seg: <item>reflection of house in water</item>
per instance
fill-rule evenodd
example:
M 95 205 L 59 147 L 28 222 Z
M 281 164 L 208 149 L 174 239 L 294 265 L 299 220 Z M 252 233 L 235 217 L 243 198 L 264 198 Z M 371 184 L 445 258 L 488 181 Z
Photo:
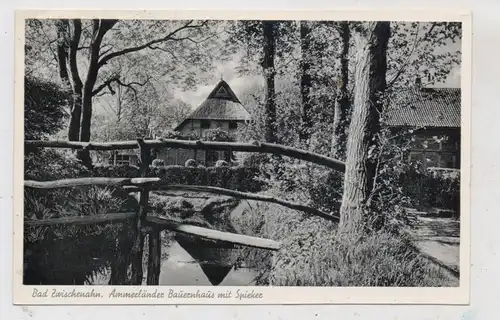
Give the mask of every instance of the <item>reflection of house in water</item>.
M 212 91 L 201 105 L 196 109 L 174 129 L 182 135 L 192 135 L 197 136 L 203 140 L 210 129 L 219 129 L 228 133 L 228 135 L 235 138 L 237 130 L 250 119 L 250 114 L 243 106 L 227 82 L 221 80 Z M 225 160 L 229 160 L 230 156 L 228 151 L 197 150 L 166 148 L 158 152 L 157 158 L 163 159 L 166 165 L 184 165 L 185 161 L 189 159 L 195 159 L 198 163 L 210 166 L 220 159 Z
M 460 168 L 461 92 L 459 88 L 420 88 L 401 93 L 391 102 L 385 123 L 396 131 L 400 129 L 414 129 L 413 144 L 407 159 L 412 162 L 418 162 L 422 164 L 422 169 L 435 168 Z

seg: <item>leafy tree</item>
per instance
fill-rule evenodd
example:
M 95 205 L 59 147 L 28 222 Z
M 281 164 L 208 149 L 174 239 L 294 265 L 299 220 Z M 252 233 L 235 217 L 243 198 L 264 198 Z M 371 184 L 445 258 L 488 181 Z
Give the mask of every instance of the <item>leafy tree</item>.
M 279 116 L 277 110 L 277 101 L 278 97 L 277 82 L 280 77 L 295 77 L 297 73 L 296 65 L 297 56 L 295 51 L 299 37 L 293 32 L 298 30 L 298 23 L 291 21 L 275 21 L 269 20 L 255 21 L 250 20 L 246 21 L 237 21 L 227 27 L 226 47 L 225 54 L 240 54 L 239 75 L 258 75 L 263 77 L 265 88 L 262 101 L 263 117 L 261 118 L 264 123 L 264 140 L 272 142 L 278 142 L 279 128 L 278 129 Z
M 53 51 L 58 65 L 59 76 L 65 88 L 73 93 L 73 99 L 68 136 L 68 140 L 90 141 L 93 99 L 106 92 L 114 93 L 113 87 L 120 86 L 134 88 L 143 86 L 152 79 L 158 79 L 168 75 L 171 84 L 181 84 L 185 87 L 190 87 L 197 83 L 196 75 L 201 71 L 206 71 L 209 65 L 205 61 L 210 58 L 210 41 L 217 33 L 217 23 L 210 23 L 206 21 L 165 21 L 109 20 L 99 19 L 89 20 L 74 19 L 70 20 L 47 20 L 38 24 L 32 23 L 32 27 L 41 26 L 46 31 L 48 39 L 43 44 Z M 124 70 L 133 73 L 133 81 L 125 82 L 122 77 Z M 161 53 L 161 60 L 158 56 L 152 53 Z M 28 32 L 32 32 L 34 28 L 28 28 Z
M 444 47 L 453 48 L 452 44 L 458 41 L 462 34 L 461 23 L 455 22 L 399 22 L 391 24 L 391 36 L 388 46 L 388 68 L 387 77 L 388 89 L 399 90 L 413 86 L 417 75 L 422 79 L 422 86 L 432 86 L 444 81 L 453 67 L 459 65 L 461 60 L 460 49 L 457 45 L 455 50 L 443 50 Z
M 113 111 L 117 114 L 112 116 L 106 115 L 95 115 L 93 121 L 93 129 L 94 139 L 100 141 L 132 140 L 138 137 L 153 137 L 157 136 L 162 137 L 188 116 L 192 111 L 192 107 L 184 101 L 173 97 L 165 91 L 157 90 L 153 87 L 153 83 L 149 83 L 143 89 L 140 94 L 132 90 L 126 91 L 121 100 L 120 114 L 117 113 L 118 105 Z

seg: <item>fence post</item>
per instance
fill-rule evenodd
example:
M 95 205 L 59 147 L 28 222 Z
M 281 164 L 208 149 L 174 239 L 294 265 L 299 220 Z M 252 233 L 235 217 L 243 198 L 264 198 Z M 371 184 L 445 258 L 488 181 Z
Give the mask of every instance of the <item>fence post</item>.
M 160 229 L 155 227 L 151 231 L 148 236 L 149 249 L 148 256 L 147 285 L 159 285 L 160 272 L 161 264 L 161 238 Z
M 141 285 L 143 280 L 143 257 L 144 235 L 141 231 L 142 227 L 144 224 L 148 209 L 149 192 L 148 185 L 141 186 L 138 214 L 136 220 L 135 239 L 131 254 L 131 261 L 132 273 L 131 284 L 136 285 Z M 150 148 L 144 144 L 143 138 L 137 140 L 139 146 L 141 163 L 139 173 L 140 177 L 147 177 L 147 171 L 149 167 L 151 159 L 150 154 Z

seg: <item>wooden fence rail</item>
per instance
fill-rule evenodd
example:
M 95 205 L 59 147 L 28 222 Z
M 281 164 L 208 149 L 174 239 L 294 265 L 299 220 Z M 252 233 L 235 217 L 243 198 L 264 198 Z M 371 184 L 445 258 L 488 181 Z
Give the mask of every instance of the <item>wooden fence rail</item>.
M 142 284 L 143 274 L 142 264 L 145 233 L 148 234 L 149 251 L 147 285 L 159 285 L 160 270 L 161 240 L 159 234 L 160 230 L 166 229 L 207 239 L 270 250 L 279 250 L 280 244 L 272 240 L 225 232 L 180 223 L 164 217 L 148 215 L 148 208 L 149 192 L 154 188 L 161 188 L 157 184 L 161 178 L 146 178 L 147 169 L 151 163 L 151 148 L 169 148 L 219 150 L 276 154 L 292 157 L 325 166 L 341 172 L 345 172 L 345 163 L 319 154 L 308 151 L 281 145 L 257 142 L 251 143 L 222 142 L 191 141 L 170 139 L 166 140 L 146 140 L 140 139 L 136 141 L 95 142 L 51 141 L 29 140 L 25 141 L 25 146 L 48 148 L 59 148 L 93 150 L 115 150 L 140 149 L 140 164 L 139 177 L 131 178 L 83 178 L 41 182 L 28 180 L 24 182 L 24 187 L 47 189 L 95 185 L 119 186 L 140 192 L 139 201 L 139 209 L 137 213 L 109 213 L 104 215 L 73 217 L 65 217 L 33 221 L 25 221 L 25 226 L 29 227 L 44 226 L 62 224 L 70 225 L 103 223 L 115 221 L 132 220 L 135 226 L 133 235 L 134 241 L 130 252 L 122 254 L 117 260 L 122 261 L 130 265 L 132 270 L 130 279 L 128 279 L 124 267 L 112 268 L 111 277 L 113 284 L 127 284 L 138 285 Z M 170 189 L 212 193 L 225 195 L 243 199 L 249 199 L 274 203 L 321 217 L 329 220 L 338 221 L 337 217 L 313 208 L 281 199 L 266 196 L 240 192 L 222 188 L 199 186 L 169 185 L 162 188 Z
M 117 186 L 134 185 L 138 186 L 145 185 L 155 182 L 159 182 L 161 179 L 156 177 L 152 178 L 118 178 L 96 177 L 92 177 L 88 178 L 83 178 L 65 179 L 50 181 L 42 181 L 24 180 L 24 186 L 29 188 L 50 189 L 71 187 L 88 186 L 94 185 L 95 186 Z
M 180 190 L 209 193 L 228 196 L 240 199 L 254 200 L 264 202 L 273 203 L 332 221 L 339 222 L 339 217 L 322 211 L 318 209 L 278 198 L 262 195 L 237 191 L 218 187 L 194 185 L 161 185 L 157 183 L 162 180 L 156 177 L 148 178 L 105 178 L 99 177 L 97 178 L 84 178 L 66 179 L 50 181 L 37 181 L 27 180 L 23 183 L 25 187 L 43 189 L 48 189 L 72 187 L 96 185 L 103 186 L 121 186 L 126 190 L 130 192 L 142 192 L 143 188 L 147 188 L 147 192 L 157 190 Z M 140 203 L 146 203 L 147 199 L 140 199 Z
M 340 218 L 335 215 L 327 213 L 318 209 L 282 199 L 263 195 L 242 192 L 218 187 L 194 185 L 164 185 L 152 184 L 147 188 L 151 191 L 160 190 L 179 190 L 206 193 L 229 196 L 234 198 L 252 200 L 277 204 L 288 208 L 304 212 L 308 214 L 317 216 L 330 221 L 339 222 Z M 124 188 L 130 192 L 136 192 L 140 190 L 140 188 L 133 186 L 124 186 Z
M 217 150 L 222 150 L 240 152 L 267 153 L 283 155 L 303 160 L 325 166 L 341 172 L 345 172 L 345 163 L 341 161 L 327 157 L 323 155 L 304 150 L 299 149 L 282 145 L 260 142 L 251 143 L 194 141 L 169 139 L 163 140 L 145 140 L 141 143 L 144 148 L 165 148 L 165 147 L 186 149 Z M 99 150 L 115 150 L 138 149 L 139 145 L 137 141 L 98 142 L 49 141 L 38 140 L 25 140 L 25 146 L 42 147 L 76 149 Z
M 227 232 L 219 231 L 197 226 L 181 223 L 178 221 L 161 216 L 155 215 L 145 217 L 147 224 L 141 228 L 141 233 L 150 233 L 154 229 L 161 230 L 165 229 L 190 235 L 196 236 L 210 240 L 228 242 L 239 245 L 269 250 L 279 250 L 280 243 L 273 240 Z M 120 213 L 109 213 L 100 215 L 84 216 L 76 216 L 53 218 L 38 220 L 24 220 L 24 227 L 35 227 L 61 225 L 82 225 L 114 223 L 122 222 L 136 218 L 137 212 L 122 212 Z

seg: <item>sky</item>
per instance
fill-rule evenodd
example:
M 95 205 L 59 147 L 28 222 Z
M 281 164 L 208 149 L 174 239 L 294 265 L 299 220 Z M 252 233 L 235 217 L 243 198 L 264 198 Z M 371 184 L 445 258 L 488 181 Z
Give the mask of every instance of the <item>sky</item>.
M 176 93 L 177 97 L 190 104 L 194 108 L 200 105 L 206 98 L 219 81 L 221 77 L 228 83 L 238 97 L 250 83 L 257 83 L 264 84 L 262 77 L 252 76 L 238 76 L 233 65 L 229 64 L 222 64 L 218 67 L 217 78 L 211 83 L 198 86 L 197 90 L 186 91 L 184 92 L 180 91 Z M 437 87 L 460 87 L 460 66 L 456 66 L 450 73 L 446 81 L 435 86 Z

